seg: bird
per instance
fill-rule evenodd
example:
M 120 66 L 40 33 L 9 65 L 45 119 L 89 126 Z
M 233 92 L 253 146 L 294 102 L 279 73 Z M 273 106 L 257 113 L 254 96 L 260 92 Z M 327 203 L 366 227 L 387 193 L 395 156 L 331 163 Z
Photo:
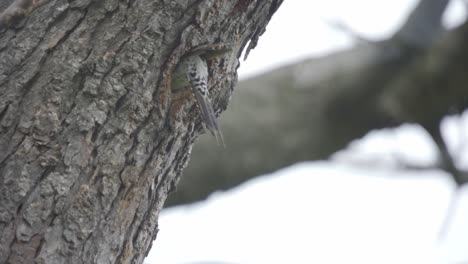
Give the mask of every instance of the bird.
M 209 131 L 215 138 L 219 146 L 220 145 L 225 146 L 223 135 L 219 127 L 210 97 L 208 86 L 208 80 L 209 76 L 207 60 L 217 57 L 229 51 L 231 49 L 224 49 L 211 51 L 204 49 L 200 49 L 183 56 L 177 65 L 172 75 L 172 90 L 178 90 L 190 86 L 193 94 L 197 102 L 198 107 L 200 111 L 203 125 L 205 129 Z

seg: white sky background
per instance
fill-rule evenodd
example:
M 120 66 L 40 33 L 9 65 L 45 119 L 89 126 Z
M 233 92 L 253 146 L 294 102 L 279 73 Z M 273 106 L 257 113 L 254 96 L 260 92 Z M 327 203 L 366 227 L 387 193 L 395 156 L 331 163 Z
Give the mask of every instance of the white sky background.
M 365 0 L 332 0 L 322 1 L 300 0 L 285 0 L 268 25 L 266 33 L 260 37 L 258 48 L 251 51 L 248 58 L 239 69 L 240 79 L 271 70 L 275 67 L 307 58 L 321 55 L 352 46 L 352 42 L 348 35 L 329 26 L 328 22 L 338 22 L 343 23 L 362 36 L 374 40 L 388 37 L 398 29 L 404 22 L 407 16 L 418 1 L 412 0 L 397 0 L 387 1 Z M 455 0 L 450 6 L 444 18 L 445 25 L 452 26 L 464 21 L 465 13 L 463 1 Z
M 153 248 L 145 262 L 151 264 L 223 263 L 227 264 L 340 263 L 457 264 L 468 263 L 468 192 L 464 192 L 458 203 L 458 208 L 445 237 L 439 240 L 438 235 L 451 200 L 454 196 L 454 186 L 442 171 L 410 171 L 400 168 L 401 162 L 420 165 L 432 164 L 436 158 L 436 151 L 428 136 L 417 126 L 406 125 L 400 128 L 371 132 L 364 138 L 351 144 L 348 149 L 335 154 L 331 161 L 302 163 L 250 181 L 230 191 L 212 195 L 207 202 L 165 210 L 160 217 L 160 230 Z M 366 0 L 344 0 L 314 1 L 286 0 L 270 22 L 256 49 L 252 51 L 247 61 L 242 63 L 239 72 L 242 79 L 284 64 L 332 52 L 352 45 L 351 38 L 327 25 L 327 21 L 341 21 L 366 38 L 377 39 L 388 37 L 399 27 L 417 1 L 411 0 L 378 1 Z M 443 131 L 453 152 L 458 153 L 456 163 L 468 170 L 468 113 L 459 118 L 449 118 L 444 122 Z M 465 12 L 462 1 L 453 1 L 444 20 L 447 25 L 455 25 L 464 20 Z M 304 26 L 309 27 L 307 36 L 303 31 Z

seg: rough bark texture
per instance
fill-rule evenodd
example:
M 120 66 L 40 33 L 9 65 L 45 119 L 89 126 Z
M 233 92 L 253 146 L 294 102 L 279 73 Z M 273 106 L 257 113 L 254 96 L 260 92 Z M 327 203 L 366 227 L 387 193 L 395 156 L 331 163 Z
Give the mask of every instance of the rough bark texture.
M 225 109 L 237 79 L 238 57 L 247 42 L 253 48 L 281 0 L 253 1 L 249 0 L 229 1 L 151 0 L 131 1 L 104 0 L 100 1 L 83 0 L 65 1 L 48 0 L 23 19 L 0 33 L 0 263 L 141 263 L 157 234 L 157 218 L 168 193 L 172 190 L 188 160 L 193 142 L 201 130 L 199 114 L 192 96 L 184 94 L 173 94 L 170 85 L 170 75 L 180 57 L 189 50 L 203 44 L 229 43 L 234 51 L 210 64 L 210 83 L 215 109 L 219 112 Z
M 193 156 L 175 193 L 167 200 L 166 207 L 205 199 L 212 192 L 231 188 L 253 177 L 270 172 L 299 161 L 323 159 L 374 129 L 394 126 L 407 122 L 418 123 L 425 127 L 440 145 L 437 135 L 439 122 L 443 116 L 465 110 L 468 104 L 468 48 L 468 23 L 450 32 L 441 33 L 439 20 L 448 1 L 432 0 L 423 0 L 410 16 L 407 23 L 391 39 L 375 43 L 366 43 L 349 50 L 287 66 L 241 82 L 228 111 L 221 117 L 221 126 L 225 132 L 226 150 L 215 153 L 215 145 L 204 137 L 194 146 Z M 466 175 L 454 180 L 459 184 L 468 181 Z M 445 164 L 446 169 L 453 174 L 450 164 Z M 443 146 L 440 146 L 443 157 Z

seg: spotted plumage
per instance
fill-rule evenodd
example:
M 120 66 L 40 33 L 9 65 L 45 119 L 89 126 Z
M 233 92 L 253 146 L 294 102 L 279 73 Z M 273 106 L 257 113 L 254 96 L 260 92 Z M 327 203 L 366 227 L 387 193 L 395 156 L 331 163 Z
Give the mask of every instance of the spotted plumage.
M 224 145 L 223 137 L 218 125 L 215 113 L 209 96 L 208 85 L 208 78 L 209 74 L 206 60 L 195 54 L 184 58 L 183 58 L 176 68 L 172 76 L 173 82 L 173 89 L 179 89 L 182 87 L 190 86 L 195 97 L 200 111 L 204 127 L 215 137 L 218 143 Z

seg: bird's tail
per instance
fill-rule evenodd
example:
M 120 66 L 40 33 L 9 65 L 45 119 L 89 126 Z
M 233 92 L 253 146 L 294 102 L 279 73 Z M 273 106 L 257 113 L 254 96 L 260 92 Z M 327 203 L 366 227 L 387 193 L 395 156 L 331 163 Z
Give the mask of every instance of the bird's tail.
M 211 102 L 207 94 L 198 93 L 198 89 L 194 89 L 194 94 L 198 103 L 202 117 L 204 127 L 215 137 L 218 144 L 225 147 L 224 139 L 219 127 Z

